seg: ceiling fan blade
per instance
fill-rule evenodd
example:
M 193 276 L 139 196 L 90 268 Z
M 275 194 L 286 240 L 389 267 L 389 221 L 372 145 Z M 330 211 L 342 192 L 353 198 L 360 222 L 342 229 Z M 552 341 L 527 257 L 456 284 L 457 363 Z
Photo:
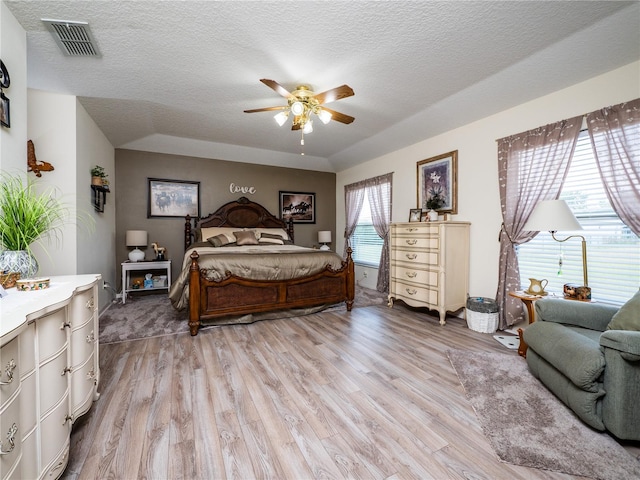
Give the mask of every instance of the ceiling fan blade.
M 349 124 L 353 122 L 355 119 L 354 117 L 329 109 L 323 106 L 322 109 L 332 114 L 331 120 L 337 121 L 345 124 Z
M 255 109 L 248 110 L 245 110 L 244 113 L 254 113 L 258 112 L 271 111 L 284 110 L 288 107 L 284 106 L 277 106 L 272 107 L 268 107 Z
M 283 97 L 288 98 L 286 99 L 295 98 L 292 94 L 279 84 L 276 81 L 268 79 L 260 79 L 261 82 L 271 88 L 277 93 Z
M 339 87 L 314 95 L 315 99 L 321 104 L 333 102 L 341 99 L 349 97 L 354 95 L 354 91 L 346 84 Z

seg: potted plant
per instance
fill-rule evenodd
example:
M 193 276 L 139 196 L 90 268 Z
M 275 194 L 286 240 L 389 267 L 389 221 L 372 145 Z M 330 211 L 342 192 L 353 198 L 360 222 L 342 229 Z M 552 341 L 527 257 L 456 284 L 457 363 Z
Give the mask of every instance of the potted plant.
M 105 171 L 103 167 L 96 165 L 91 169 L 92 181 L 92 185 L 96 185 L 100 186 L 107 185 L 108 181 L 107 179 L 108 175 Z
M 38 265 L 31 251 L 31 245 L 45 238 L 58 235 L 68 216 L 68 208 L 57 199 L 52 188 L 47 189 L 40 194 L 37 190 L 35 181 L 22 176 L 16 176 L 0 173 L 0 247 L 2 251 L 0 255 L 0 272 L 19 272 L 22 278 L 31 277 L 37 273 Z
M 430 221 L 436 221 L 438 218 L 438 210 L 444 206 L 444 199 L 442 195 L 442 189 L 433 187 L 428 194 L 430 194 L 426 202 L 426 206 L 428 210 L 428 217 Z

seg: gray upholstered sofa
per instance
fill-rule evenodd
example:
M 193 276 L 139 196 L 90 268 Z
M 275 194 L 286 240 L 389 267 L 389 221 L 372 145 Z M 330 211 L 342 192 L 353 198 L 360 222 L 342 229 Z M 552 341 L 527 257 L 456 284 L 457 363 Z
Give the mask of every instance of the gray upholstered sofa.
M 620 439 L 640 440 L 640 330 L 640 291 L 620 309 L 608 305 L 550 298 L 539 299 L 535 304 L 536 321 L 525 329 L 523 337 L 528 346 L 526 358 L 530 371 L 587 424 L 598 430 L 607 430 Z

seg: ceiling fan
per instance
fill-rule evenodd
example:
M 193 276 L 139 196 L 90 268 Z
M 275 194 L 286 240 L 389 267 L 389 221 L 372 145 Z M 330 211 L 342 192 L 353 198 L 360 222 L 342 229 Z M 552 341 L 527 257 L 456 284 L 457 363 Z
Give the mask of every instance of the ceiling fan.
M 292 130 L 302 130 L 303 135 L 313 132 L 311 115 L 315 114 L 325 124 L 332 120 L 347 124 L 354 122 L 354 117 L 327 108 L 323 104 L 346 98 L 354 95 L 354 91 L 347 85 L 343 85 L 318 94 L 314 93 L 308 85 L 298 85 L 294 91 L 290 92 L 275 81 L 268 79 L 261 79 L 260 81 L 288 100 L 287 106 L 278 106 L 247 110 L 243 112 L 252 113 L 268 111 L 281 111 L 274 117 L 280 126 L 284 125 L 288 118 L 292 116 Z M 304 137 L 300 142 L 304 146 Z

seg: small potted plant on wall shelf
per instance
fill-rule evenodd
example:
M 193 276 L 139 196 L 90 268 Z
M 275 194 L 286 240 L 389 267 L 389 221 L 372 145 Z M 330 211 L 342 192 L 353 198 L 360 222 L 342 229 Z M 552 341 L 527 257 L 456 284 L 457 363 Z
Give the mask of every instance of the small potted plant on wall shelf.
M 426 206 L 428 210 L 428 217 L 430 221 L 438 221 L 438 210 L 443 207 L 444 203 L 444 199 L 440 189 L 431 189 L 429 197 L 426 202 Z
M 109 182 L 108 183 L 107 176 L 108 176 L 103 167 L 97 165 L 91 169 L 92 181 L 92 185 L 102 186 L 106 186 Z

